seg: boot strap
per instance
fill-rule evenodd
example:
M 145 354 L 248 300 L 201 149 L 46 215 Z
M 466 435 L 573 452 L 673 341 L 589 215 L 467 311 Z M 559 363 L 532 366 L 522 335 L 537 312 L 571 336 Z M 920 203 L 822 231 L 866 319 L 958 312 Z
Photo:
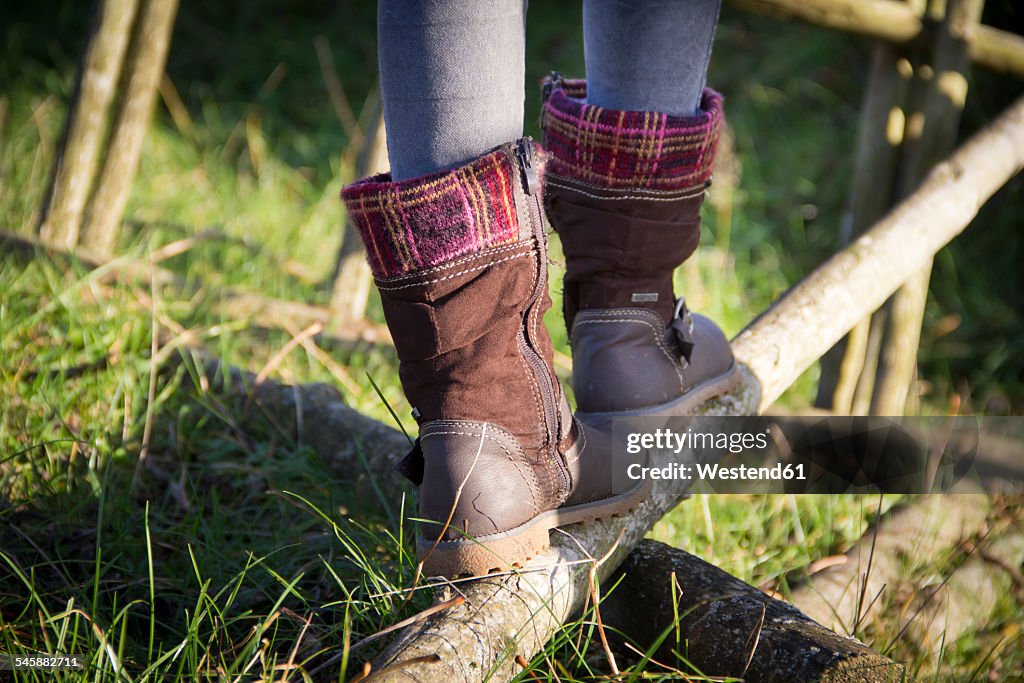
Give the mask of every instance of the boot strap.
M 418 437 L 414 443 L 412 449 L 400 460 L 393 466 L 393 470 L 407 479 L 417 486 L 421 485 L 423 481 L 425 463 L 420 440 Z
M 675 311 L 673 319 L 669 326 L 672 331 L 681 354 L 689 364 L 695 344 L 693 332 L 694 328 L 694 324 L 690 312 L 686 306 L 684 297 L 680 297 L 676 303 Z

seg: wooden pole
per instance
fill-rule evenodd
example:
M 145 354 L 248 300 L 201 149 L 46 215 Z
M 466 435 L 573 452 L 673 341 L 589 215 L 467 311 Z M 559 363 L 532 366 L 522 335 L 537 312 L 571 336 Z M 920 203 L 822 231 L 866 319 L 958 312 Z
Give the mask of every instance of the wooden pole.
M 812 363 L 869 311 L 879 306 L 905 279 L 966 226 L 983 202 L 1024 166 L 1024 97 L 935 169 L 918 191 L 844 251 L 834 256 L 748 326 L 732 343 L 740 364 L 741 381 L 737 390 L 706 405 L 704 415 L 742 415 L 764 410 Z M 590 570 L 602 581 L 643 538 L 647 531 L 687 493 L 686 481 L 657 480 L 649 498 L 630 516 L 566 528 L 552 535 L 552 546 L 530 562 L 522 573 L 480 579 L 457 585 L 464 602 L 403 630 L 373 664 L 374 681 L 456 681 L 505 680 L 519 673 L 515 657 L 531 658 L 590 593 Z M 660 454 L 677 462 L 693 455 L 685 452 L 676 455 Z
M 39 236 L 48 243 L 67 250 L 78 244 L 84 208 L 94 179 L 100 146 L 103 140 L 110 106 L 114 97 L 138 4 L 137 0 L 102 0 L 97 6 L 97 26 L 91 36 L 83 60 L 75 90 L 69 105 L 62 142 L 56 159 L 49 189 L 40 212 Z
M 954 146 L 967 92 L 967 73 L 970 67 L 966 37 L 979 22 L 985 0 L 936 0 L 934 11 L 941 18 L 925 64 L 916 69 L 913 108 L 909 116 L 896 192 L 899 198 L 908 196 L 924 178 L 931 166 L 946 156 Z M 907 399 L 915 376 L 918 350 L 932 265 L 930 259 L 925 267 L 908 280 L 892 298 L 889 311 L 887 332 L 880 355 L 870 411 L 874 415 L 904 415 Z
M 841 242 L 844 246 L 881 218 L 893 203 L 899 162 L 899 147 L 903 140 L 905 124 L 905 101 L 912 72 L 911 64 L 902 54 L 901 49 L 891 43 L 879 42 L 873 48 L 871 66 L 860 117 L 851 191 L 840 234 Z M 816 405 L 838 414 L 852 414 L 858 380 L 864 373 L 871 332 L 871 318 L 866 318 L 857 324 L 846 338 L 823 356 Z M 875 370 L 870 367 L 870 377 Z
M 330 307 L 332 314 L 330 326 L 333 331 L 361 322 L 364 318 L 372 281 L 371 274 L 361 239 L 351 221 L 347 221 L 333 280 Z M 382 108 L 377 102 L 369 133 L 364 139 L 364 145 L 357 162 L 356 175 L 361 177 L 386 171 L 389 165 Z
M 109 254 L 115 246 L 124 212 L 141 154 L 143 141 L 151 118 L 156 96 L 164 70 L 179 0 L 144 0 L 137 22 L 128 63 L 127 85 L 120 98 L 120 107 L 111 136 L 106 157 L 96 190 L 90 205 L 84 235 L 85 245 L 94 253 Z
M 787 19 L 796 19 L 819 26 L 855 33 L 897 43 L 909 42 L 921 34 L 922 24 L 920 17 L 905 3 L 894 0 L 730 0 L 730 4 L 746 11 Z
M 1011 74 L 1020 77 L 1024 76 L 1024 36 L 1019 35 L 984 25 L 980 25 L 973 29 L 968 38 L 970 59 L 975 63 L 995 71 Z

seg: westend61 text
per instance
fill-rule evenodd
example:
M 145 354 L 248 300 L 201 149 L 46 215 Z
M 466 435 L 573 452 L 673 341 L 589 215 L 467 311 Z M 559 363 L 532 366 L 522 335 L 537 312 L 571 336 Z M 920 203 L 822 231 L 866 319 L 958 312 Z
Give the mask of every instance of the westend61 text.
M 717 464 L 699 463 L 692 465 L 674 463 L 661 467 L 647 467 L 634 463 L 627 468 L 627 476 L 634 480 L 646 479 L 659 480 L 694 480 L 694 474 L 698 480 L 707 481 L 743 480 L 750 481 L 781 480 L 805 480 L 804 464 L 790 464 L 778 463 L 770 467 L 751 467 L 744 465 L 729 467 L 723 467 Z

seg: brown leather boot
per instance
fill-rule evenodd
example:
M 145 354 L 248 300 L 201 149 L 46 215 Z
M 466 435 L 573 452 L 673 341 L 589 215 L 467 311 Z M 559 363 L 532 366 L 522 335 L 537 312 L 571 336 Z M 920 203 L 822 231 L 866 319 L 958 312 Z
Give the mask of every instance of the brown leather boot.
M 542 319 L 551 302 L 547 292 L 546 232 L 540 192 L 541 161 L 531 140 L 505 145 L 460 169 L 394 184 L 385 175 L 363 180 L 342 191 L 350 217 L 360 227 L 398 355 L 401 382 L 421 431 L 415 447 L 397 468 L 420 486 L 418 552 L 427 575 L 477 575 L 521 565 L 548 545 L 548 531 L 554 527 L 626 512 L 641 502 L 643 488 L 613 492 L 609 442 L 574 421 L 552 369 L 552 345 Z
M 557 73 L 545 80 L 542 125 L 550 158 L 545 179 L 546 207 L 565 253 L 564 312 L 572 349 L 574 390 L 578 404 L 577 416 L 593 425 L 620 415 L 651 416 L 689 415 L 706 400 L 730 390 L 739 378 L 730 347 L 721 330 L 709 319 L 691 313 L 673 291 L 673 271 L 693 253 L 699 242 L 700 210 L 710 176 L 722 115 L 721 96 L 706 89 L 700 113 L 692 117 L 676 117 L 650 112 L 611 111 L 585 103 L 585 81 L 563 81 Z

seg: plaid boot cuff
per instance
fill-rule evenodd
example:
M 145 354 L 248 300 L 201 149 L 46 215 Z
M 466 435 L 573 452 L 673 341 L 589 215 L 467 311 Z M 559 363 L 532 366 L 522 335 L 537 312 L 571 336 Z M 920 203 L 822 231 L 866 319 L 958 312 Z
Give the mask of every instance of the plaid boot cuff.
M 364 242 L 371 270 L 376 278 L 386 278 L 440 265 L 463 255 L 475 253 L 488 247 L 516 241 L 520 233 L 513 188 L 517 178 L 509 155 L 500 148 L 460 168 L 399 182 L 391 182 L 389 173 L 362 179 L 344 188 L 341 193 L 350 220 L 356 224 Z
M 723 116 L 723 97 L 707 87 L 703 93 L 700 113 L 688 118 L 653 112 L 610 110 L 586 103 L 586 81 L 549 79 L 544 84 L 545 98 L 541 118 L 546 150 L 549 154 L 548 172 L 610 189 L 680 190 L 705 184 L 710 178 Z

